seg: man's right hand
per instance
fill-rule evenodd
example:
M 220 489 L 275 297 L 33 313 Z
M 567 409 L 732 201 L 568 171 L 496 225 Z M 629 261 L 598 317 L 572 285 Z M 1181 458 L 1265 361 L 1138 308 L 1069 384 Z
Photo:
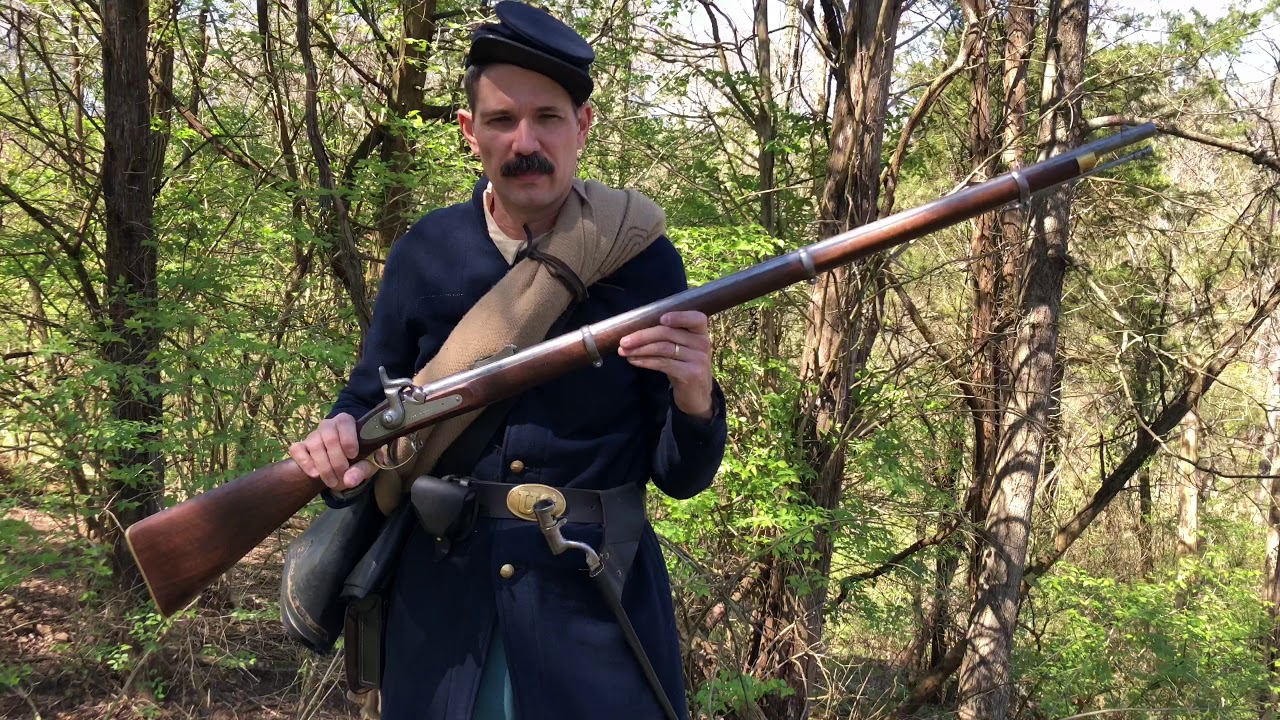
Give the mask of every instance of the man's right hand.
M 359 448 L 355 420 L 350 414 L 343 413 L 323 421 L 305 440 L 293 443 L 289 448 L 289 454 L 308 476 L 321 479 L 330 489 L 339 491 L 355 488 L 377 470 L 370 460 L 366 459 L 351 466 L 350 459 L 358 454 Z

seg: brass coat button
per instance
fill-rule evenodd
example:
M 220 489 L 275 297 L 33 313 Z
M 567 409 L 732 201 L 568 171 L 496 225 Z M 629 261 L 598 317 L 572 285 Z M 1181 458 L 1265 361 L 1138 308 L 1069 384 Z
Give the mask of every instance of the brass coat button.
M 509 468 L 512 473 L 518 474 L 523 472 L 525 468 L 525 464 L 520 460 L 515 460 L 510 463 Z
M 513 565 L 509 564 L 504 564 L 500 569 L 499 573 L 501 577 L 505 579 L 509 579 L 513 577 L 515 573 L 515 569 Z

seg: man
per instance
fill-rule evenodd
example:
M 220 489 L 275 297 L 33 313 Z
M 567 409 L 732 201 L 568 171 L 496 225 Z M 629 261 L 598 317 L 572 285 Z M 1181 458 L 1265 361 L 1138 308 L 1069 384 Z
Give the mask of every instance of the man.
M 592 123 L 590 66 L 595 53 L 576 32 L 543 11 L 512 1 L 495 6 L 498 21 L 475 31 L 464 81 L 470 109 L 459 111 L 459 128 L 485 170 L 469 201 L 428 213 L 397 242 L 389 255 L 364 353 L 328 419 L 289 452 L 304 470 L 338 492 L 357 487 L 375 472 L 370 461 L 349 464 L 357 449 L 354 420 L 384 398 L 377 367 L 394 377 L 426 372 L 447 353 L 456 335 L 510 321 L 512 315 L 544 316 L 537 332 L 555 334 L 583 327 L 686 289 L 681 257 L 661 232 L 661 221 L 635 246 L 636 234 L 583 233 L 588 255 L 626 251 L 628 259 L 603 277 L 580 278 L 555 253 L 581 228 L 603 227 L 623 193 L 576 180 L 578 160 Z M 552 555 L 536 524 L 482 504 L 479 516 L 456 538 L 433 537 L 416 524 L 401 554 L 388 606 L 381 705 L 384 718 L 660 718 L 665 715 L 617 621 L 578 553 Z M 519 395 L 469 473 L 471 488 L 502 490 L 520 483 L 542 483 L 570 494 L 565 536 L 611 553 L 634 555 L 621 590 L 622 604 L 670 704 L 681 718 L 687 715 L 669 580 L 656 537 L 643 515 L 643 488 L 650 478 L 667 495 L 685 499 L 709 487 L 724 452 L 724 400 L 712 377 L 706 316 L 692 311 L 664 316 L 660 325 L 624 337 L 617 355 Z M 626 513 L 605 512 L 605 522 L 582 522 L 580 497 L 627 504 Z M 496 314 L 474 320 L 521 272 L 535 279 Z M 616 518 L 639 512 L 635 542 L 609 545 Z M 573 300 L 563 312 L 525 301 L 537 291 Z M 643 215 L 645 199 L 632 192 L 619 212 Z

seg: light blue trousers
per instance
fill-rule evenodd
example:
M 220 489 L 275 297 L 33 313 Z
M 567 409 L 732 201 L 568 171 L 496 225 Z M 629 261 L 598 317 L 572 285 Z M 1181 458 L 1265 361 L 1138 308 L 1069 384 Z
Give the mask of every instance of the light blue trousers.
M 495 622 L 472 715 L 472 720 L 515 720 L 513 693 L 501 630 L 495 618 Z

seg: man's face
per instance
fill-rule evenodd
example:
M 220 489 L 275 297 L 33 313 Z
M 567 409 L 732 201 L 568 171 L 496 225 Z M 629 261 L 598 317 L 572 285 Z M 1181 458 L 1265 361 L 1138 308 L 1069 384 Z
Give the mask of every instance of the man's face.
M 517 66 L 501 64 L 487 67 L 476 84 L 475 107 L 470 111 L 459 111 L 459 122 L 464 136 L 478 157 L 502 204 L 510 212 L 535 214 L 557 208 L 568 192 L 577 171 L 577 154 L 584 147 L 592 116 L 590 105 L 575 109 L 567 91 L 549 77 Z

